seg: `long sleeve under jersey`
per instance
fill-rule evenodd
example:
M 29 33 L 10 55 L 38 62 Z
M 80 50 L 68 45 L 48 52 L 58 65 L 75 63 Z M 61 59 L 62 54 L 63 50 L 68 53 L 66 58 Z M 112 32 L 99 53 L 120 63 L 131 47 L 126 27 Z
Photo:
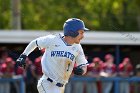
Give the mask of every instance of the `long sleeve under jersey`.
M 37 47 L 36 40 L 32 40 L 34 41 L 31 41 L 25 49 L 23 53 L 24 54 L 27 56 Z

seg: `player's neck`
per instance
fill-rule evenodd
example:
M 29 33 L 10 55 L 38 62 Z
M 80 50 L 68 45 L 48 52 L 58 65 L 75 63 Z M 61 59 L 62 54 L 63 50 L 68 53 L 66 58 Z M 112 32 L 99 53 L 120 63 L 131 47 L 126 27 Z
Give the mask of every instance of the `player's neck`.
M 63 36 L 65 37 L 63 38 L 66 43 L 70 45 L 74 44 L 74 39 L 73 41 L 72 37 L 67 36 Z

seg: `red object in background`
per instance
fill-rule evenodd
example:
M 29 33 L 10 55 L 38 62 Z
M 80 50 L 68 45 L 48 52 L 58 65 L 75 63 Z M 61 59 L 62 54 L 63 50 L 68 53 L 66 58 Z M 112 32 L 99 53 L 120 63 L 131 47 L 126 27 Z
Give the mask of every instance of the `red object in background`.
M 103 70 L 106 71 L 104 72 L 115 73 L 117 69 L 116 70 L 116 65 L 114 64 L 111 66 L 110 66 L 106 63 L 103 64 Z
M 6 58 L 5 62 L 1 65 L 1 69 L 0 72 L 4 74 L 5 73 L 10 73 L 8 74 L 14 73 L 14 67 L 15 63 L 12 58 L 8 57 L 9 58 Z
M 45 50 L 45 48 L 43 48 L 42 50 L 41 48 L 41 53 L 44 54 Z
M 7 73 L 5 72 L 9 73 L 13 73 L 14 71 L 14 67 L 15 63 L 11 57 L 7 57 L 5 61 L 1 66 L 1 72 L 3 73 Z
M 105 56 L 105 60 L 109 60 L 110 59 L 114 57 L 110 54 L 106 54 Z
M 122 63 L 119 64 L 118 70 L 121 72 L 126 71 L 124 72 L 129 73 L 133 71 L 133 67 L 131 63 L 129 58 L 125 57 L 127 58 L 124 58 Z
M 16 70 L 16 74 L 19 75 L 23 75 L 24 73 L 24 69 L 23 68 L 18 66 L 18 68 Z
M 41 66 L 41 57 L 37 57 L 39 58 L 36 58 L 34 63 L 36 67 L 37 66 Z
M 3 63 L 1 66 L 1 72 L 4 73 L 13 73 L 14 72 L 14 68 L 9 68 L 6 63 Z
M 96 57 L 92 59 L 92 62 L 100 62 L 101 61 L 99 57 Z
M 93 58 L 91 63 L 87 66 L 87 71 L 91 71 L 100 72 L 102 69 L 102 62 L 100 58 L 98 57 L 94 57 L 96 58 Z
M 124 71 L 129 73 L 130 72 L 133 70 L 133 66 L 129 64 L 128 66 L 125 66 L 123 63 L 119 65 L 119 71 Z
M 100 65 L 97 67 L 95 67 L 95 63 L 92 63 L 88 65 L 87 68 L 87 72 L 90 71 L 92 71 L 94 73 L 100 73 L 100 72 L 102 69 L 102 64 L 98 64 Z
M 36 58 L 34 64 L 36 69 L 36 73 L 39 75 L 40 75 L 44 74 L 42 72 L 41 61 L 41 57 L 37 57 L 39 58 Z
M 11 57 L 7 57 L 5 61 L 6 65 L 7 64 L 15 65 L 15 63 Z

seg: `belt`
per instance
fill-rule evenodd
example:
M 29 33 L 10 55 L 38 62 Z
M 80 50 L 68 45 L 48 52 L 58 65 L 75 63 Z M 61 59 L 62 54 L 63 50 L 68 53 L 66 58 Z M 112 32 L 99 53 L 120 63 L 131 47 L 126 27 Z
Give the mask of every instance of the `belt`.
M 56 83 L 55 82 L 56 86 L 61 87 L 63 87 L 65 85 L 61 83 Z M 49 78 L 47 78 L 48 81 L 52 83 L 53 83 L 53 80 Z

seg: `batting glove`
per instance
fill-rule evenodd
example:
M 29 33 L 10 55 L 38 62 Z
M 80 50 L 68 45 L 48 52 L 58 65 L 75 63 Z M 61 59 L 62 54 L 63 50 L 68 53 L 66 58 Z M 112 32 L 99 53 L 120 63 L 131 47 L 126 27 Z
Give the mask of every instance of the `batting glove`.
M 19 66 L 25 68 L 26 64 L 25 60 L 26 62 L 26 57 L 28 57 L 24 54 L 21 54 L 20 56 L 16 61 L 18 65 Z
M 84 71 L 81 67 L 82 66 L 78 66 L 74 68 L 73 71 L 75 75 L 81 75 L 85 72 Z

